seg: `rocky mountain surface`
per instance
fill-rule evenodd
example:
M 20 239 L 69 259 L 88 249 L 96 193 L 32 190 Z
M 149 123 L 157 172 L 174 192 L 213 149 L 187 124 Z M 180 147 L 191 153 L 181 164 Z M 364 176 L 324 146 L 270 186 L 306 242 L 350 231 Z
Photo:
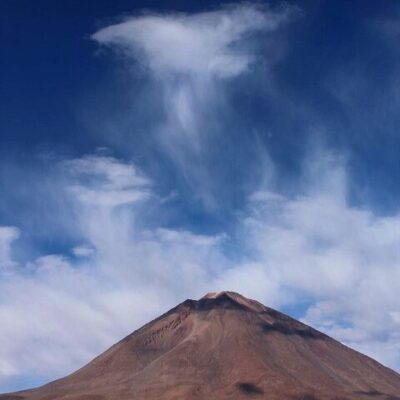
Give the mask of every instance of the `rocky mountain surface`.
M 11 394 L 0 395 L 0 400 L 192 400 L 198 399 L 213 400 L 233 399 L 304 400 L 400 400 L 400 375 L 375 361 L 349 348 L 320 332 L 283 314 L 233 292 L 209 293 L 199 300 L 187 300 L 160 317 L 131 334 L 73 374 L 39 388 Z

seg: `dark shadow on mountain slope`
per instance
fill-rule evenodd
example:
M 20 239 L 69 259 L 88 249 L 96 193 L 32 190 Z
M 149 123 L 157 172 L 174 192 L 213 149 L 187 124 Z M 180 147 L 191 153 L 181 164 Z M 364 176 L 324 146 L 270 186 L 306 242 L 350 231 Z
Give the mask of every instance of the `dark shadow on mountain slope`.
M 232 309 L 246 311 L 250 311 L 245 305 L 241 304 L 226 294 L 224 294 L 218 297 L 210 299 L 206 298 L 203 298 L 197 301 L 188 300 L 182 304 L 188 304 L 189 306 L 197 311 L 207 311 L 218 308 L 221 309 Z
M 250 396 L 256 396 L 263 395 L 264 393 L 264 391 L 260 388 L 254 384 L 249 382 L 240 382 L 236 384 L 236 386 L 242 393 L 247 395 Z
M 266 334 L 276 332 L 286 335 L 295 335 L 300 336 L 307 339 L 322 339 L 326 338 L 326 335 L 313 329 L 307 327 L 301 328 L 293 326 L 287 324 L 283 324 L 278 322 L 271 323 L 273 324 L 263 323 L 261 325 L 263 330 Z
M 368 391 L 355 391 L 354 394 L 375 397 L 380 396 L 378 397 L 386 396 L 385 399 L 386 400 L 400 400 L 400 398 L 399 396 L 395 396 L 385 393 L 383 393 L 372 389 Z

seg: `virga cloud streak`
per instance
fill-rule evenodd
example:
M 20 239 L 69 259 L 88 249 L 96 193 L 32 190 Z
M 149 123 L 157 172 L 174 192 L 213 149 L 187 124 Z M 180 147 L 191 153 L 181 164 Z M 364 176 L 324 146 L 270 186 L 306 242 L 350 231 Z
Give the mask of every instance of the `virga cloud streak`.
M 222 119 L 224 114 L 231 116 L 235 114 L 226 98 L 224 86 L 229 80 L 249 72 L 260 59 L 256 52 L 260 34 L 263 37 L 276 31 L 291 19 L 295 12 L 294 7 L 282 7 L 275 11 L 259 4 L 244 3 L 225 7 L 219 10 L 194 14 L 173 13 L 158 15 L 145 14 L 128 18 L 117 24 L 106 27 L 93 34 L 92 38 L 101 45 L 109 48 L 127 60 L 133 69 L 143 68 L 143 73 L 150 78 L 157 89 L 152 101 L 157 104 L 162 98 L 159 113 L 165 117 L 156 130 L 148 134 L 154 135 L 154 146 L 159 146 L 161 150 L 178 169 L 193 193 L 208 207 L 215 207 L 216 175 L 215 164 L 221 156 L 214 151 L 224 146 L 224 142 L 229 135 Z M 263 61 L 267 66 L 270 61 L 267 54 Z

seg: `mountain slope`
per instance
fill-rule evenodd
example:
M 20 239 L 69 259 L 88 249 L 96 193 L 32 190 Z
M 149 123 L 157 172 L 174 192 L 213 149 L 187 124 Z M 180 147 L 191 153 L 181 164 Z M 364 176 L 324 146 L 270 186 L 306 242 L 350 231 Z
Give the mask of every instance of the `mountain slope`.
M 145 400 L 240 399 L 297 400 L 350 400 L 355 399 L 400 400 L 400 375 L 369 358 L 345 346 L 323 334 L 289 317 L 233 292 L 222 292 L 217 294 L 209 294 L 198 301 L 187 300 L 165 314 L 131 334 L 81 369 L 69 376 L 37 389 L 0 396 L 0 400 L 122 400 L 135 399 Z

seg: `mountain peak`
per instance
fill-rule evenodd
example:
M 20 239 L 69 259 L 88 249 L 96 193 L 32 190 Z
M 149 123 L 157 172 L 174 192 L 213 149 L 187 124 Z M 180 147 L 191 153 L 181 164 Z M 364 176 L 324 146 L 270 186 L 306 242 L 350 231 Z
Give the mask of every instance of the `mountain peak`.
M 221 291 L 219 292 L 208 292 L 207 294 L 200 298 L 199 302 L 206 300 L 215 300 L 215 303 L 217 303 L 225 301 L 230 302 L 236 304 L 240 307 L 244 307 L 250 311 L 262 312 L 268 310 L 267 308 L 260 303 L 254 300 L 248 298 L 236 292 L 230 291 Z
M 284 314 L 264 306 L 256 301 L 231 291 L 209 293 L 197 300 L 187 300 L 131 334 L 72 375 L 39 388 L 14 394 L 0 395 L 0 400 L 127 400 L 131 399 L 156 400 L 172 400 L 176 399 L 195 400 L 211 399 L 220 400 L 228 399 L 243 400 L 250 398 L 280 400 L 400 400 L 400 376 L 369 358 L 345 346 L 312 328 Z
M 237 298 L 241 298 L 246 299 L 245 297 L 240 294 L 236 292 L 230 291 L 222 291 L 218 292 L 209 292 L 200 299 L 214 299 L 226 296 L 228 296 L 234 299 Z

